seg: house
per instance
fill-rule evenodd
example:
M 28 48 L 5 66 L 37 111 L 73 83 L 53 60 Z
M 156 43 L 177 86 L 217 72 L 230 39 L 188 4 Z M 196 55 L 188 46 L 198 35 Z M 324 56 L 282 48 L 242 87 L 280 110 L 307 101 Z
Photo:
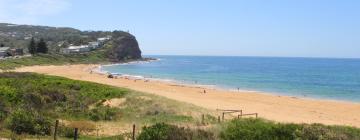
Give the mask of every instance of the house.
M 70 46 L 67 48 L 62 48 L 61 51 L 64 55 L 65 54 L 80 53 L 89 52 L 92 48 L 88 46 L 90 45 L 82 45 L 80 46 Z
M 108 37 L 98 38 L 97 41 L 101 44 L 102 44 L 106 42 L 108 40 L 112 38 L 110 36 L 106 36 Z
M 9 53 L 11 56 L 15 56 L 24 55 L 23 49 L 19 48 L 14 48 L 16 49 L 11 49 L 10 48 Z
M 0 58 L 6 57 L 10 55 L 9 54 L 10 48 L 8 47 L 0 47 Z
M 93 49 L 95 49 L 101 47 L 99 42 L 89 42 L 89 47 Z

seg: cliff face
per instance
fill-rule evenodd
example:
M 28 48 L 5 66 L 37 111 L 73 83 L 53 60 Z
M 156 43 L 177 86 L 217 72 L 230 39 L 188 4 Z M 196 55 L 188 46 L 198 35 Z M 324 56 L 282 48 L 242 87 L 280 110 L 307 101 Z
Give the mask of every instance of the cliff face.
M 114 32 L 112 41 L 113 41 L 112 45 L 114 45 L 108 51 L 108 56 L 111 61 L 116 62 L 129 60 L 140 59 L 142 58 L 140 49 L 137 41 L 135 37 L 132 35 L 128 33 L 122 32 Z

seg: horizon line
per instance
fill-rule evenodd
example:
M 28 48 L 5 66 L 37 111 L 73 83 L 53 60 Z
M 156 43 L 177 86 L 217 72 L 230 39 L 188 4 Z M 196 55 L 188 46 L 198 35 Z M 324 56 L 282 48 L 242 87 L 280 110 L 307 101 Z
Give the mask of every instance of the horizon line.
M 360 59 L 360 57 L 322 57 L 304 56 L 266 56 L 248 55 L 211 55 L 193 54 L 143 54 L 143 56 L 186 56 L 203 57 L 255 57 L 272 58 L 310 58 L 327 59 Z

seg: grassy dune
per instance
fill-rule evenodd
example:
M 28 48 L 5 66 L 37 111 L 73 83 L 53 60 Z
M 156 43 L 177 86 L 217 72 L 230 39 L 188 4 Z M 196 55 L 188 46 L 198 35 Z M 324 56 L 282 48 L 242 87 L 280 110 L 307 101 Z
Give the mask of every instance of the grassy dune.
M 191 105 L 152 95 L 142 93 L 126 89 L 113 87 L 89 82 L 77 81 L 59 77 L 28 73 L 0 73 L 0 137 L 10 137 L 12 132 L 18 136 L 27 135 L 40 135 L 45 136 L 51 134 L 55 120 L 60 120 L 61 125 L 64 129 L 63 136 L 67 135 L 72 127 L 79 127 L 82 131 L 90 136 L 97 135 L 97 131 L 101 131 L 99 135 L 114 135 L 126 132 L 131 129 L 131 125 L 134 123 L 140 126 L 151 125 L 160 122 L 172 123 L 179 125 L 189 125 L 198 124 L 200 114 L 208 112 L 207 110 Z

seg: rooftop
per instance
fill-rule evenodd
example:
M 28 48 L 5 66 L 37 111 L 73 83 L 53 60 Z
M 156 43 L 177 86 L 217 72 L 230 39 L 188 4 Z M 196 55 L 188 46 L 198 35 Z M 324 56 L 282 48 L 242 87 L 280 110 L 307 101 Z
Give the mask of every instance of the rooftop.
M 74 49 L 87 48 L 89 46 L 87 45 L 82 45 L 80 46 L 69 46 L 68 49 Z

